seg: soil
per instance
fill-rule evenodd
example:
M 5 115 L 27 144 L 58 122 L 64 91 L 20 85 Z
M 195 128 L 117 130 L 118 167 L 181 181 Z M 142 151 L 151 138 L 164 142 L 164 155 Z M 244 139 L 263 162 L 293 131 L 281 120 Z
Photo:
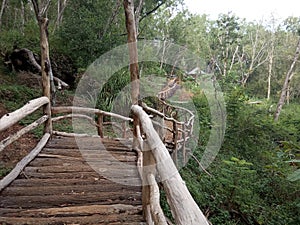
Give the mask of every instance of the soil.
M 19 139 L 8 146 L 2 151 L 0 153 L 0 169 L 3 168 L 12 168 L 24 157 L 35 147 L 38 142 L 37 138 L 32 134 L 28 133 L 19 138 Z M 4 131 L 0 132 L 0 141 L 1 141 L 6 138 L 15 133 L 23 127 L 24 126 L 18 125 L 20 124 L 16 124 L 11 127 L 7 129 Z M 0 102 L 0 118 L 8 112 Z

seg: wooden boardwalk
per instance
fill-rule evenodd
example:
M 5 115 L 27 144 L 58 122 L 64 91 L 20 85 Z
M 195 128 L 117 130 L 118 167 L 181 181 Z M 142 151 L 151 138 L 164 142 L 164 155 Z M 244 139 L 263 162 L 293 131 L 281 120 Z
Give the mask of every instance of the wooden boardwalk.
M 69 137 L 53 136 L 41 152 L 23 171 L 13 182 L 0 193 L 0 224 L 49 224 L 57 225 L 68 224 L 128 224 L 136 225 L 146 224 L 143 219 L 140 180 L 136 165 L 137 156 L 135 152 L 131 150 L 131 141 L 127 140 L 120 141 L 115 139 L 100 139 L 95 137 L 73 138 Z M 107 176 L 121 182 L 122 184 L 113 181 L 107 178 Z M 119 166 L 121 161 L 123 166 Z

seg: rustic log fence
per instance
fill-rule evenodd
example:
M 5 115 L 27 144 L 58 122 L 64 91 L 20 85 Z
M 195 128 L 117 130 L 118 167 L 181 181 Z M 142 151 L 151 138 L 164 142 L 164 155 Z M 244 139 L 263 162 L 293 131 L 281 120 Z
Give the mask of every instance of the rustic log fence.
M 159 202 L 159 195 L 158 186 L 155 177 L 158 176 L 165 192 L 172 214 L 177 225 L 208 225 L 207 220 L 193 199 L 179 173 L 165 145 L 154 128 L 148 114 L 144 111 L 142 107 L 135 105 L 131 108 L 133 113 L 138 117 L 140 124 L 137 129 L 139 129 L 138 133 L 139 147 L 141 152 L 139 161 L 140 173 L 143 184 L 143 211 L 148 224 L 153 224 L 166 225 L 168 224 L 162 211 Z
M 161 112 L 142 103 L 141 106 L 135 105 L 132 106 L 132 112 L 139 122 L 135 129 L 137 134 L 136 138 L 138 143 L 137 148 L 133 146 L 138 154 L 138 168 L 143 184 L 142 192 L 143 206 L 143 212 L 148 224 L 168 225 L 169 223 L 162 210 L 160 204 L 160 192 L 158 183 L 155 177 L 159 177 L 166 195 L 172 214 L 176 224 L 181 225 L 191 224 L 204 225 L 208 224 L 207 220 L 191 196 L 184 182 L 180 176 L 176 167 L 178 150 L 182 150 L 184 163 L 186 163 L 186 143 L 193 134 L 193 130 L 194 114 L 185 108 L 172 106 L 161 100 L 160 106 Z M 0 142 L 0 150 L 19 138 L 22 135 L 28 132 L 47 121 L 51 126 L 50 134 L 45 128 L 44 134 L 37 146 L 22 160 L 17 165 L 7 176 L 0 181 L 0 192 L 13 181 L 30 162 L 38 155 L 49 139 L 52 134 L 67 136 L 90 136 L 86 134 L 69 133 L 52 130 L 52 123 L 65 119 L 77 118 L 86 120 L 97 128 L 99 138 L 112 138 L 105 135 L 105 127 L 116 127 L 120 132 L 122 136 L 117 138 L 133 138 L 133 119 L 110 112 L 103 111 L 98 109 L 70 106 L 64 106 L 62 107 L 52 107 L 50 112 L 26 127 L 22 129 L 14 135 Z M 49 97 L 42 97 L 30 101 L 25 106 L 11 113 L 4 115 L 0 120 L 0 132 L 6 129 L 45 105 L 50 104 Z M 179 119 L 172 115 L 181 115 Z M 159 122 L 154 120 L 155 117 L 159 118 Z M 106 118 L 114 118 L 115 122 Z M 185 121 L 178 121 L 183 117 Z M 171 135 L 165 135 L 168 131 Z M 171 159 L 170 151 L 174 159 Z M 90 115 L 96 116 L 96 119 Z M 170 124 L 165 125 L 165 122 Z
M 68 113 L 70 114 L 64 115 L 52 118 L 52 123 L 63 119 L 72 118 L 82 118 L 87 120 L 93 125 L 97 127 L 98 136 L 102 138 L 106 137 L 107 138 L 111 136 L 105 136 L 104 133 L 105 127 L 113 127 L 119 130 L 122 134 L 120 138 L 127 138 L 131 136 L 132 130 L 130 126 L 134 119 L 127 117 L 114 113 L 92 108 L 88 108 L 71 106 L 65 106 L 61 107 L 52 107 L 51 111 L 53 115 L 57 114 Z M 56 131 L 52 131 L 56 134 L 65 135 L 69 135 L 62 132 Z M 116 121 L 106 121 L 104 117 L 112 118 Z M 97 116 L 97 121 L 89 115 L 93 114 Z M 72 134 L 75 136 L 77 134 Z
M 22 107 L 18 109 L 13 112 L 6 114 L 0 118 L 0 132 L 4 131 L 26 117 L 30 115 L 40 108 L 49 104 L 50 104 L 49 98 L 45 97 L 39 97 L 41 98 L 34 99 L 30 101 Z M 21 172 L 39 153 L 46 144 L 49 139 L 51 134 L 46 131 L 43 136 L 39 142 L 33 150 L 17 164 L 13 170 L 6 176 L 0 181 L 0 192 L 14 180 Z M 0 142 L 0 152 L 6 147 L 10 144 L 17 140 L 23 135 L 34 129 L 42 124 L 46 123 L 49 119 L 49 115 L 43 115 L 42 117 L 25 127 L 21 129 L 15 133 L 1 141 Z
M 142 103 L 142 108 L 148 113 L 152 116 L 152 122 L 161 139 L 166 146 L 170 151 L 177 167 L 178 165 L 178 154 L 180 150 L 182 154 L 182 162 L 184 166 L 187 162 L 187 149 L 186 145 L 188 140 L 192 137 L 193 133 L 193 127 L 195 116 L 191 111 L 185 108 L 177 106 L 173 106 L 165 102 L 166 101 L 159 100 L 159 104 L 158 108 L 160 108 L 162 112 L 147 106 L 146 104 Z M 154 120 L 155 116 L 159 118 L 159 122 Z M 183 121 L 180 121 L 176 118 L 183 119 Z M 174 114 L 175 116 L 171 115 Z
M 30 101 L 22 107 L 18 109 L 13 112 L 5 114 L 5 115 L 0 118 L 0 132 L 3 132 L 5 130 L 31 114 L 43 106 L 49 104 L 49 99 L 46 97 L 39 97 L 41 98 L 34 99 Z M 15 133 L 1 141 L 0 142 L 0 151 L 1 151 L 10 144 L 17 140 L 23 135 L 34 129 L 40 125 L 44 123 L 49 119 L 49 115 L 43 115 L 42 117 Z

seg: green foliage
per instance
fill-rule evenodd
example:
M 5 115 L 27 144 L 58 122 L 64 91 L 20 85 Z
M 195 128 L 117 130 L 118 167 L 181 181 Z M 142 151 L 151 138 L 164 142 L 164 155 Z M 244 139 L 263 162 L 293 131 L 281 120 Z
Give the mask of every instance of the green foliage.
M 33 88 L 30 88 L 23 85 L 15 85 L 9 84 L 7 85 L 0 85 L 0 98 L 3 99 L 3 102 L 5 106 L 8 110 L 14 110 L 18 108 L 19 108 L 25 104 L 30 100 L 41 96 L 41 95 L 40 91 Z
M 11 170 L 11 169 L 6 167 L 0 166 L 0 179 L 1 179 L 7 175 Z
M 227 128 L 224 143 L 215 161 L 208 169 L 209 174 L 203 172 L 197 161 L 191 158 L 187 166 L 181 173 L 190 191 L 203 212 L 207 213 L 210 221 L 214 224 L 268 224 L 283 225 L 288 224 L 292 225 L 300 223 L 297 214 L 299 210 L 299 199 L 297 199 L 299 186 L 299 155 L 300 149 L 299 128 L 299 105 L 291 105 L 285 110 L 279 123 L 273 123 L 273 115 L 269 113 L 270 103 L 264 102 L 258 105 L 246 104 L 249 100 L 243 89 L 236 88 L 226 94 L 227 112 Z M 205 147 L 199 147 L 192 154 L 200 160 Z M 201 98 L 194 97 L 197 108 L 202 107 Z

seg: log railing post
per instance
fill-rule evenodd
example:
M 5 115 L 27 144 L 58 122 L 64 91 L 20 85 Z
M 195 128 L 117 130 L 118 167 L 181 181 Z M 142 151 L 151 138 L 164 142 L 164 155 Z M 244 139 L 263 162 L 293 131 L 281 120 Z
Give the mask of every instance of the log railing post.
M 181 177 L 172 160 L 170 156 L 168 151 L 156 132 L 149 117 L 143 110 L 140 106 L 133 105 L 131 109 L 133 113 L 138 117 L 141 123 L 141 126 L 147 138 L 147 141 L 152 152 L 156 163 L 156 168 L 157 172 L 161 179 L 171 210 L 173 216 L 176 224 L 181 225 L 207 225 L 209 224 L 206 218 L 199 208 L 195 201 L 193 199 Z
M 155 174 L 155 161 L 153 155 L 151 151 L 147 142 L 144 142 L 143 149 L 142 148 L 143 159 L 142 180 L 143 184 L 142 189 L 142 200 L 143 208 L 144 218 L 149 218 L 149 215 L 146 214 L 149 213 L 148 209 L 150 206 L 150 186 L 147 178 L 149 174 Z
M 97 123 L 98 127 L 97 125 L 98 135 L 102 138 L 104 137 L 103 128 L 103 114 L 99 113 L 98 116 Z
M 173 121 L 173 141 L 174 145 L 173 149 L 174 147 L 173 151 L 174 149 L 173 154 L 173 160 L 177 168 L 178 168 L 178 151 L 177 147 L 178 135 L 178 127 L 176 121 Z
M 49 103 L 44 106 L 44 114 L 48 116 L 48 120 L 45 122 L 44 133 L 49 133 L 51 134 L 53 130 L 52 126 L 51 113 L 51 97 L 50 78 L 49 71 L 51 67 L 50 66 L 49 55 L 48 34 L 47 35 L 48 19 L 46 18 L 39 18 L 40 36 L 41 56 L 41 65 L 42 79 L 43 95 L 46 96 L 50 100 Z
M 122 126 L 123 131 L 122 138 L 126 138 L 127 136 L 127 130 L 126 121 L 123 121 Z
M 184 166 L 187 162 L 186 157 L 186 124 L 183 124 L 182 127 L 183 128 L 182 131 L 183 144 L 182 147 L 183 163 Z

